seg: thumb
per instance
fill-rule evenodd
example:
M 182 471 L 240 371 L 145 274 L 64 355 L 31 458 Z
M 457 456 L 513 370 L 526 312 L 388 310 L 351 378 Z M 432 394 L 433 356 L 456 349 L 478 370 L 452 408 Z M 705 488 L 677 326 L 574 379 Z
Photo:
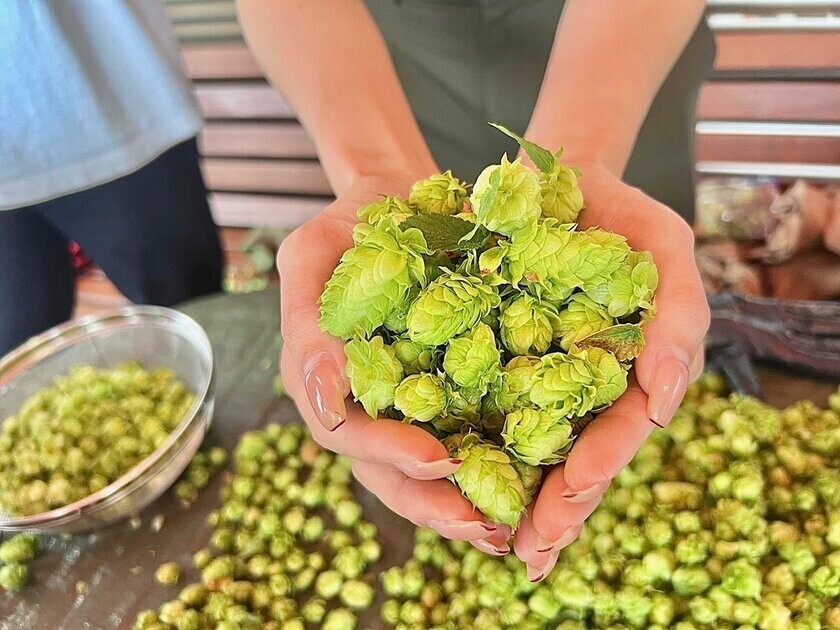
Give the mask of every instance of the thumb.
M 281 313 L 281 329 L 285 349 L 291 358 L 291 369 L 296 369 L 304 385 L 307 401 L 296 401 L 299 405 L 308 402 L 319 421 L 327 430 L 332 431 L 339 427 L 347 417 L 345 399 L 350 389 L 344 370 L 346 360 L 343 349 L 344 342 L 321 331 L 319 327 L 319 297 L 344 251 L 352 245 L 352 235 L 343 222 L 330 222 L 328 214 L 322 214 L 304 225 L 284 240 L 278 253 L 278 270 L 280 275 Z

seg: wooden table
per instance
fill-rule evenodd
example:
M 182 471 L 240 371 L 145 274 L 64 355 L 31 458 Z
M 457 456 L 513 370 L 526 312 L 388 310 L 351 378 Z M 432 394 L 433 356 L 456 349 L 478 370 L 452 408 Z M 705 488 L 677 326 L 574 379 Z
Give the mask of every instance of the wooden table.
M 153 580 L 153 571 L 163 562 L 175 560 L 186 569 L 181 582 L 182 586 L 198 577 L 190 562 L 193 552 L 206 546 L 211 530 L 204 517 L 216 507 L 221 475 L 217 475 L 190 510 L 181 509 L 168 493 L 141 513 L 141 526 L 135 530 L 126 521 L 86 535 L 69 538 L 49 537 L 42 542 L 46 550 L 32 563 L 33 583 L 17 596 L 0 594 L 0 630 L 129 628 L 138 611 L 158 605 L 176 595 L 180 587 L 162 587 Z M 268 423 L 300 421 L 292 402 L 273 396 L 272 381 L 277 369 L 278 298 L 275 290 L 242 296 L 218 295 L 186 305 L 182 310 L 196 319 L 206 330 L 214 346 L 217 364 L 216 412 L 207 443 L 233 447 L 242 431 Z M 412 526 L 389 512 L 364 490 L 357 491 L 368 518 L 378 525 L 385 555 L 375 571 L 407 560 L 412 544 Z M 771 369 L 762 369 L 761 374 L 769 402 L 781 406 L 798 399 L 811 398 L 821 404 L 836 385 Z M 379 628 L 377 606 L 362 619 L 361 627 Z M 157 515 L 164 515 L 164 526 L 158 533 L 152 532 L 150 524 Z M 75 584 L 82 579 L 90 585 L 85 596 L 76 595 Z

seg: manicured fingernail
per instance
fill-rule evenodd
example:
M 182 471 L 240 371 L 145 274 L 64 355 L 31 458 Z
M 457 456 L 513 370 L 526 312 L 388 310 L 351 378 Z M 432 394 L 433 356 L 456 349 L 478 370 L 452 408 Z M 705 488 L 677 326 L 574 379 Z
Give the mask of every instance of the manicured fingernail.
M 598 482 L 582 490 L 577 491 L 573 490 L 568 490 L 560 496 L 569 502 L 578 503 L 583 503 L 591 500 L 601 495 L 609 483 L 604 481 Z
M 675 350 L 668 348 L 663 348 L 657 356 L 656 362 L 648 391 L 648 416 L 651 422 L 660 427 L 665 427 L 670 421 L 682 400 L 688 386 L 689 369 L 687 359 L 679 356 Z
M 480 521 L 466 521 L 453 519 L 451 520 L 430 520 L 427 525 L 445 537 L 466 540 L 483 539 L 496 529 Z
M 397 467 L 408 476 L 416 479 L 425 480 L 431 480 L 444 478 L 454 473 L 460 465 L 463 460 L 450 458 L 443 459 L 426 462 L 420 461 L 414 461 L 398 463 Z
M 507 543 L 503 543 L 497 546 L 484 539 L 478 539 L 469 541 L 473 546 L 482 551 L 491 555 L 502 556 L 506 555 L 510 552 L 510 548 Z
M 346 410 L 342 379 L 337 366 L 328 354 L 320 354 L 310 360 L 305 371 L 305 389 L 310 403 L 320 423 L 329 431 L 334 431 L 346 421 Z
M 564 529 L 555 541 L 548 541 L 539 535 L 536 544 L 536 550 L 541 553 L 550 552 L 558 552 L 567 546 L 576 539 L 580 532 L 581 526 L 577 525 L 573 525 Z
M 527 578 L 530 582 L 534 583 L 542 581 L 551 571 L 556 563 L 560 552 L 550 552 L 543 560 L 543 561 L 533 565 L 528 563 L 527 568 Z

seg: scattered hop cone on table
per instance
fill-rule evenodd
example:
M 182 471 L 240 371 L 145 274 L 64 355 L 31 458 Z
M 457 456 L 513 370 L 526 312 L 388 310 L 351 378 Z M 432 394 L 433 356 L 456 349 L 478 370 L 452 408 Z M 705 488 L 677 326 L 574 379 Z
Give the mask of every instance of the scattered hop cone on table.
M 414 183 L 406 198 L 390 196 L 374 200 L 357 211 L 361 222 L 354 227 L 354 246 L 344 254 L 320 299 L 321 325 L 324 331 L 346 340 L 347 372 L 353 396 L 373 419 L 381 414 L 416 425 L 439 438 L 462 463 L 451 479 L 466 497 L 491 520 L 515 526 L 540 485 L 545 467 L 565 460 L 577 436 L 626 390 L 628 373 L 644 344 L 642 325 L 653 316 L 658 273 L 649 253 L 632 251 L 623 236 L 597 228 L 580 231 L 574 222 L 586 205 L 576 181 L 581 173 L 554 154 L 496 125 L 520 144 L 538 170 L 503 155 L 499 164 L 487 166 L 471 188 L 447 171 Z

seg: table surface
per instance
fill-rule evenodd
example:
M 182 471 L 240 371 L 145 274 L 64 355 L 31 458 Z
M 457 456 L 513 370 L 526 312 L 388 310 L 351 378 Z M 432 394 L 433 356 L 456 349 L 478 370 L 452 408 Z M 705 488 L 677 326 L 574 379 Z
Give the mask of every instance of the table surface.
M 198 577 L 190 562 L 193 553 L 207 544 L 211 531 L 204 517 L 217 506 L 221 475 L 217 475 L 189 510 L 183 510 L 169 492 L 140 514 L 142 525 L 134 531 L 127 522 L 65 540 L 55 536 L 43 540 L 44 552 L 32 563 L 33 581 L 20 595 L 0 595 L 0 630 L 129 628 L 138 611 L 155 606 L 175 596 L 180 587 L 162 587 L 153 580 L 153 571 L 163 562 L 176 560 L 185 569 L 182 586 Z M 271 422 L 300 421 L 292 402 L 274 397 L 272 383 L 277 367 L 278 296 L 275 290 L 247 295 L 217 295 L 184 306 L 182 310 L 203 325 L 214 346 L 217 368 L 216 411 L 206 443 L 232 448 L 243 431 Z M 366 491 L 356 488 L 367 518 L 379 526 L 384 555 L 374 572 L 402 562 L 410 555 L 413 527 L 384 508 Z M 767 401 L 782 406 L 806 397 L 822 404 L 836 385 L 770 368 L 759 369 Z M 378 628 L 376 607 L 361 619 L 361 628 Z M 149 524 L 157 515 L 164 515 L 164 526 L 158 533 L 153 532 Z M 75 583 L 82 580 L 90 585 L 85 596 L 76 595 Z

